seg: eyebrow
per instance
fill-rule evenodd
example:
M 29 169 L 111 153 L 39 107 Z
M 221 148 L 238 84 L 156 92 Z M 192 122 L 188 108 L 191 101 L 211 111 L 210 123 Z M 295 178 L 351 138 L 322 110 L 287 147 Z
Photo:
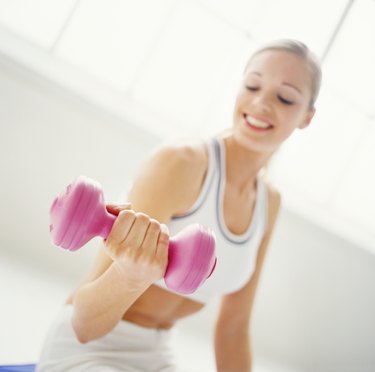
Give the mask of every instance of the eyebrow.
M 297 87 L 294 85 L 287 82 L 282 82 L 282 86 L 283 85 L 287 86 L 295 90 L 302 95 L 302 91 Z M 250 74 L 253 74 L 261 77 L 263 75 L 259 72 L 255 71 L 251 71 Z

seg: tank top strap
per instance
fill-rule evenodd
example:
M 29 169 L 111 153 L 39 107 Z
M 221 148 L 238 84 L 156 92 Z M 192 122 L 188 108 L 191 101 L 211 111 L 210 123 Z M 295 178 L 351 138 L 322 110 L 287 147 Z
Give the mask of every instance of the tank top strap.
M 187 217 L 197 212 L 206 201 L 215 182 L 215 176 L 217 173 L 217 158 L 215 152 L 215 147 L 213 139 L 205 141 L 205 144 L 207 148 L 208 154 L 208 164 L 205 177 L 203 183 L 202 188 L 197 199 L 196 200 L 190 210 L 183 214 L 174 216 L 173 218 L 178 219 L 178 218 Z
M 266 185 L 264 181 L 261 177 L 257 177 L 256 182 L 256 199 L 253 214 L 249 225 L 246 231 L 242 234 L 234 234 L 227 228 L 224 217 L 224 197 L 226 177 L 226 161 L 225 146 L 222 140 L 215 138 L 214 140 L 215 154 L 218 171 L 219 171 L 216 196 L 216 212 L 218 225 L 223 236 L 232 243 L 241 245 L 249 241 L 253 235 L 260 231 L 264 231 L 266 225 L 267 215 L 267 194 Z

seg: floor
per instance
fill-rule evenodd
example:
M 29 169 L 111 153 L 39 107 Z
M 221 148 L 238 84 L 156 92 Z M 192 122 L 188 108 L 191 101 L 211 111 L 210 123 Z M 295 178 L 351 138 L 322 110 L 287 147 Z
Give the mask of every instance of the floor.
M 0 364 L 10 364 L 33 363 L 37 361 L 44 336 L 52 320 L 72 286 L 70 282 L 61 278 L 56 278 L 42 270 L 37 270 L 38 266 L 33 264 L 30 257 L 22 259 L 0 253 L 0 292 L 1 296 L 0 323 Z M 177 348 L 177 358 L 187 371 L 196 372 L 215 372 L 214 359 L 209 336 L 201 331 L 200 327 L 196 327 L 193 319 L 182 322 L 175 335 L 175 341 Z M 292 372 L 292 371 L 273 364 L 267 361 L 257 358 L 254 368 L 254 372 Z

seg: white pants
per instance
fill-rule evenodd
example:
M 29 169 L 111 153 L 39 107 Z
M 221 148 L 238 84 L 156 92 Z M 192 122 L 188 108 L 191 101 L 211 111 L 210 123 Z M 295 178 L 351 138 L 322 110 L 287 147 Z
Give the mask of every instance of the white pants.
M 146 372 L 150 371 L 174 372 L 178 370 L 174 363 L 171 345 L 171 331 L 154 329 L 142 327 L 126 321 L 121 321 L 110 333 L 99 339 L 83 344 L 78 342 L 71 324 L 71 317 L 73 309 L 71 305 L 65 305 L 52 326 L 46 338 L 37 367 L 37 372 L 82 372 L 87 371 L 94 372 L 116 372 L 120 371 L 133 372 Z

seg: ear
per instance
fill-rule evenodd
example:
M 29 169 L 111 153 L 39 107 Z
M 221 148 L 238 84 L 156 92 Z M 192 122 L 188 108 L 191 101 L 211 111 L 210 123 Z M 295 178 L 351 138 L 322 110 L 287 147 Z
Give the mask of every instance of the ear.
M 299 129 L 303 129 L 307 127 L 310 123 L 314 116 L 316 111 L 315 108 L 310 108 L 307 113 L 304 119 L 300 125 L 298 127 Z

